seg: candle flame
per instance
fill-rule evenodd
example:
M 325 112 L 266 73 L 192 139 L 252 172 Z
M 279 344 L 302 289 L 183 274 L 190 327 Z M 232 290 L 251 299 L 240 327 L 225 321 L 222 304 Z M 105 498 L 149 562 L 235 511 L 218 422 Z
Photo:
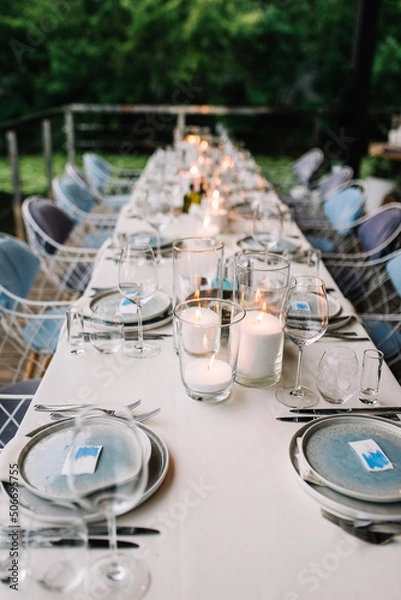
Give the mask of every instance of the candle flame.
M 200 291 L 198 288 L 194 293 L 194 299 L 199 299 L 200 297 Z
M 189 170 L 191 175 L 196 176 L 194 175 L 198 175 L 199 170 L 197 165 L 191 165 Z
M 207 369 L 210 370 L 212 366 L 215 359 L 215 354 L 213 354 L 208 364 Z
M 212 209 L 215 213 L 216 212 L 219 210 L 219 199 L 215 197 L 214 197 L 211 203 Z
M 206 229 L 210 226 L 211 222 L 211 220 L 210 216 L 206 216 L 203 222 L 203 226 L 205 230 Z
M 201 321 L 202 316 L 200 311 L 199 308 L 196 308 L 195 313 L 195 319 L 197 323 L 200 323 Z
M 259 325 L 261 323 L 263 319 L 265 314 L 264 312 L 260 312 L 256 320 Z

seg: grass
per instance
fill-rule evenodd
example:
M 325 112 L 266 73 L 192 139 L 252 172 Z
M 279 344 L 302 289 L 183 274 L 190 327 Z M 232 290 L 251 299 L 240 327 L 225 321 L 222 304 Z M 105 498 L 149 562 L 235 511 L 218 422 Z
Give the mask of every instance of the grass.
M 40 155 L 25 155 L 20 157 L 20 186 L 22 198 L 32 195 L 48 196 L 49 189 L 46 175 L 44 158 Z M 0 156 L 0 231 L 14 234 L 14 228 L 11 203 L 13 193 L 11 171 L 8 159 Z M 144 167 L 148 159 L 148 155 L 130 155 L 101 154 L 108 160 L 117 167 L 131 169 L 140 169 Z M 285 156 L 276 157 L 261 155 L 255 155 L 255 160 L 267 174 L 271 170 L 288 165 L 293 159 Z M 53 157 L 53 177 L 63 175 L 67 158 L 64 153 L 55 153 Z M 370 174 L 369 159 L 362 162 L 361 177 L 365 178 Z M 82 154 L 76 156 L 76 164 L 82 169 Z

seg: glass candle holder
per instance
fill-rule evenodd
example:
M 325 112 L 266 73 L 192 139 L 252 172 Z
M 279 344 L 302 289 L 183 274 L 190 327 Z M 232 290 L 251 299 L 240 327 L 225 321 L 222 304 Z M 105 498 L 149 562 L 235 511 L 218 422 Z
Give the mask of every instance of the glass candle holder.
M 188 396 L 198 401 L 213 402 L 219 402 L 228 398 L 235 379 L 240 338 L 240 325 L 245 316 L 245 310 L 237 303 L 219 298 L 202 298 L 197 300 L 184 301 L 176 306 L 174 310 L 174 316 L 177 334 L 181 379 Z
M 285 258 L 275 254 L 263 251 L 245 251 L 235 257 L 234 274 L 235 280 L 234 284 L 237 301 L 241 304 L 246 311 L 246 315 L 241 324 L 240 335 L 240 346 L 236 378 L 236 382 L 249 387 L 270 386 L 278 382 L 281 376 L 284 339 L 280 317 L 288 285 L 289 275 L 289 261 Z

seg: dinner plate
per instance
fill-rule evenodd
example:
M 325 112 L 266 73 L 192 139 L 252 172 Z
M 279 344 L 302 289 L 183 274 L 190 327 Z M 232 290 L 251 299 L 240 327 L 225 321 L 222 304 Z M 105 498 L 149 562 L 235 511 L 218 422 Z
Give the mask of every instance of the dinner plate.
M 294 252 L 298 250 L 300 246 L 289 238 L 283 237 L 274 245 L 274 247 L 268 251 L 273 253 Z M 245 249 L 256 250 L 264 249 L 265 247 L 251 236 L 247 236 L 241 240 L 239 240 L 237 244 L 241 249 Z
M 344 495 L 361 500 L 379 503 L 401 502 L 401 428 L 392 422 L 367 415 L 342 415 L 319 420 L 311 424 L 298 443 L 302 461 L 316 481 Z
M 144 502 L 154 494 L 163 482 L 168 472 L 169 460 L 169 454 L 168 449 L 165 443 L 154 431 L 143 425 L 138 425 L 142 432 L 147 436 L 150 443 L 150 456 L 148 464 L 148 479 L 146 487 L 140 498 L 130 506 L 127 510 L 131 510 Z M 33 516 L 41 521 L 52 523 L 70 523 L 72 516 L 72 512 L 68 505 L 60 506 L 51 501 L 39 496 L 23 485 L 22 480 L 19 489 L 19 496 L 18 500 L 21 511 L 29 516 Z M 104 515 L 94 510 L 93 512 L 88 512 L 84 514 L 84 518 L 89 522 L 104 520 Z M 62 423 L 50 424 L 46 431 L 55 428 Z M 8 494 L 9 484 L 3 481 L 4 489 Z
M 89 308 L 93 311 L 100 306 L 104 307 L 108 306 L 112 307 L 121 312 L 123 316 L 124 324 L 130 326 L 137 325 L 137 318 L 136 307 L 130 302 L 122 296 L 118 289 L 104 291 L 94 296 L 89 303 Z M 161 320 L 165 321 L 165 319 L 172 316 L 172 302 L 170 297 L 165 292 L 158 290 L 154 296 L 148 302 L 143 305 L 142 312 L 144 329 L 146 325 L 157 323 Z
M 330 319 L 331 319 L 339 315 L 342 309 L 340 302 L 336 299 L 328 295 L 327 297 L 328 301 L 329 322 L 329 326 L 330 324 Z
M 297 441 L 306 431 L 310 426 L 310 422 L 299 429 L 290 442 L 289 451 L 289 458 L 298 480 L 303 490 L 325 508 L 340 515 L 354 519 L 369 520 L 379 520 L 388 521 L 401 519 L 401 502 L 387 503 L 379 503 L 364 501 L 348 496 L 344 495 L 329 487 L 315 484 L 307 481 L 301 476 L 298 458 L 299 454 Z M 369 418 L 380 420 L 377 416 Z M 326 417 L 325 418 L 330 419 L 333 417 Z
M 343 315 L 345 316 L 334 319 L 334 316 L 329 317 L 328 331 L 332 331 L 343 327 L 349 323 L 353 317 L 352 315 Z M 330 321 L 330 318 L 335 320 Z

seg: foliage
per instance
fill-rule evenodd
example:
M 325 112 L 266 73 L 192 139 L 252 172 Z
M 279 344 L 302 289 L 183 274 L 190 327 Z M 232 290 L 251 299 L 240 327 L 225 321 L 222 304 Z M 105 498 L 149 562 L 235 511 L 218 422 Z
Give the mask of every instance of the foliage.
M 21 0 L 4 4 L 0 17 L 0 38 L 2 45 L 0 56 L 0 121 L 70 102 L 121 103 L 191 103 L 310 106 L 318 103 L 329 105 L 341 101 L 351 70 L 352 49 L 358 0 L 164 0 L 68 0 L 42 1 Z M 379 39 L 374 69 L 372 99 L 377 105 L 396 104 L 401 91 L 401 81 L 398 75 L 401 65 L 401 46 L 397 29 L 401 14 L 401 1 L 382 0 Z

